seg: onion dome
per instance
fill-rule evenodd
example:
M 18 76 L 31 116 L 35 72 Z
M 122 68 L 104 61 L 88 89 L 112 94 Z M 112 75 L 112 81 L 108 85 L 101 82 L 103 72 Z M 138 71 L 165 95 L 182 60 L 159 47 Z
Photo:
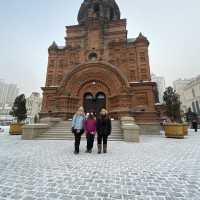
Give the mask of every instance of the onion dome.
M 84 1 L 81 6 L 78 15 L 78 20 L 79 24 L 84 24 L 91 20 L 97 20 L 105 22 L 107 22 L 120 19 L 120 11 L 118 6 L 115 0 L 84 0 Z

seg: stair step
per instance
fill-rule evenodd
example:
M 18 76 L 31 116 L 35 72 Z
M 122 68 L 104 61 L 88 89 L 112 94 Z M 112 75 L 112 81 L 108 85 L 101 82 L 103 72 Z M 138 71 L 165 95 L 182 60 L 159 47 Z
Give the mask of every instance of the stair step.
M 53 128 L 63 128 L 70 127 L 71 129 L 71 125 L 62 126 L 60 125 L 58 126 L 53 126 Z M 117 128 L 118 129 L 121 127 L 119 126 L 112 126 L 113 129 Z
M 64 121 L 57 123 L 55 126 L 50 128 L 46 133 L 40 134 L 41 135 L 37 138 L 35 139 L 40 140 L 74 140 L 74 137 L 71 131 L 71 127 L 72 121 Z M 109 141 L 123 141 L 123 137 L 119 121 L 112 121 L 112 133 L 110 137 L 109 136 Z M 85 135 L 83 135 L 82 138 L 82 140 L 86 140 Z
M 54 137 L 58 136 L 59 138 L 59 136 L 70 137 L 74 137 L 74 135 L 72 134 L 68 134 L 54 133 L 56 134 L 48 133 L 42 133 L 44 134 L 40 134 L 40 136 L 48 136 L 52 137 L 51 136 L 53 137 L 56 136 Z M 112 134 L 108 137 L 123 137 L 123 135 L 121 134 L 117 134 L 119 135 L 115 134 Z M 85 137 L 85 135 L 81 136 L 84 137 Z
M 50 129 L 46 132 L 58 132 L 71 133 L 71 130 L 66 130 L 54 129 Z M 123 131 L 119 130 L 112 130 L 112 133 L 120 133 Z
M 62 140 L 71 141 L 75 139 L 73 139 L 59 138 L 42 138 L 38 137 L 38 138 L 35 139 L 38 140 Z M 123 141 L 123 139 L 109 139 L 109 141 Z
M 71 130 L 67 129 L 50 129 L 47 131 L 58 131 L 61 132 L 59 131 L 67 132 L 71 132 Z M 121 132 L 121 130 L 119 129 L 115 129 L 117 130 L 112 130 L 112 132 Z
M 39 135 L 42 136 L 47 136 L 45 135 L 54 136 L 70 136 L 74 137 L 74 135 L 72 134 L 58 133 L 43 133 Z M 115 137 L 113 136 L 118 137 L 123 137 L 123 135 L 121 134 L 112 134 L 108 137 Z M 82 136 L 82 137 L 86 137 L 84 133 Z M 94 136 L 97 137 L 97 136 L 98 135 Z
M 38 137 L 35 139 L 44 139 L 42 140 L 48 139 L 46 140 L 50 139 L 55 140 L 60 140 L 64 139 L 67 140 L 74 141 L 74 138 L 60 137 Z M 117 140 L 122 141 L 125 139 L 121 138 L 110 138 L 107 140 L 112 141 L 119 141 Z M 85 141 L 87 140 L 83 138 L 81 140 Z
M 57 132 L 52 131 L 54 132 L 46 132 L 44 133 L 51 134 L 61 134 L 70 135 L 74 135 L 70 132 L 63 132 L 55 131 Z M 122 133 L 120 132 L 112 132 L 111 135 L 122 135 Z M 85 134 L 84 133 L 84 135 L 85 135 Z
M 71 132 L 71 130 L 70 130 L 62 129 L 64 130 L 58 129 L 49 129 L 48 132 Z M 113 130 L 111 131 L 115 133 L 116 132 L 117 133 L 122 131 L 120 130 Z

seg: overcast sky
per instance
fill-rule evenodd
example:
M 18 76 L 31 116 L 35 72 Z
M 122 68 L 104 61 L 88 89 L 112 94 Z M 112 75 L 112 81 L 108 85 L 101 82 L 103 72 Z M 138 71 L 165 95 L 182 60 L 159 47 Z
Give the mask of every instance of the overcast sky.
M 77 16 L 79 8 L 83 0 L 0 0 L 0 79 L 4 79 L 6 82 L 17 83 L 21 92 L 25 92 L 28 96 L 33 91 L 41 92 L 40 87 L 44 86 L 46 73 L 48 54 L 48 47 L 54 39 L 60 45 L 64 45 L 65 26 L 77 24 Z M 179 78 L 188 78 L 196 76 L 200 73 L 200 0 L 121 0 L 117 0 L 123 18 L 127 18 L 128 37 L 136 37 L 141 32 L 148 37 L 150 44 L 149 50 L 150 54 L 151 72 L 166 78 L 167 85 L 172 84 L 172 81 Z

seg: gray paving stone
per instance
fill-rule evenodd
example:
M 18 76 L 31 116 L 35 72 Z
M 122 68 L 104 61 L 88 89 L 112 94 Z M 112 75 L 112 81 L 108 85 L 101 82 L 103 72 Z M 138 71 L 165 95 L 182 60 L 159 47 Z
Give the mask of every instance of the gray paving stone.
M 87 198 L 83 196 L 74 196 L 73 199 L 76 200 L 86 200 Z
M 97 194 L 98 197 L 105 197 L 103 198 L 108 197 L 110 196 L 108 195 L 110 194 L 106 193 L 101 192 L 103 193 L 99 192 Z
M 123 196 L 120 194 L 112 194 L 109 196 L 113 199 L 122 199 Z
M 95 192 L 85 191 L 83 194 L 83 196 L 88 197 L 94 197 L 95 196 Z
M 10 197 L 10 199 L 15 200 L 22 200 L 23 198 L 23 196 L 18 195 L 14 195 Z
M 114 199 L 129 200 L 200 200 L 200 135 L 190 133 L 188 137 L 184 140 L 179 140 L 167 139 L 161 136 L 142 136 L 139 144 L 130 144 L 122 142 L 109 142 L 108 154 L 97 155 L 96 143 L 93 153 L 89 155 L 84 153 L 85 147 L 85 140 L 81 145 L 81 153 L 77 156 L 73 155 L 73 141 L 22 141 L 18 135 L 12 137 L 7 134 L 0 134 L 0 200 L 80 200 L 110 200 Z
M 47 199 L 57 199 L 60 195 L 57 193 L 50 193 L 47 195 Z
M 22 199 L 25 200 L 35 200 L 36 198 L 30 196 L 26 196 Z

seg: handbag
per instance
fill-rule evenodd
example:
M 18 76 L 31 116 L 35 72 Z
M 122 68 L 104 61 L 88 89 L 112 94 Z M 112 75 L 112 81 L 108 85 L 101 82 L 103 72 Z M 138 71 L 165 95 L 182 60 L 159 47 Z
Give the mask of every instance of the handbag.
M 73 126 L 71 129 L 72 133 L 75 133 L 75 130 Z

